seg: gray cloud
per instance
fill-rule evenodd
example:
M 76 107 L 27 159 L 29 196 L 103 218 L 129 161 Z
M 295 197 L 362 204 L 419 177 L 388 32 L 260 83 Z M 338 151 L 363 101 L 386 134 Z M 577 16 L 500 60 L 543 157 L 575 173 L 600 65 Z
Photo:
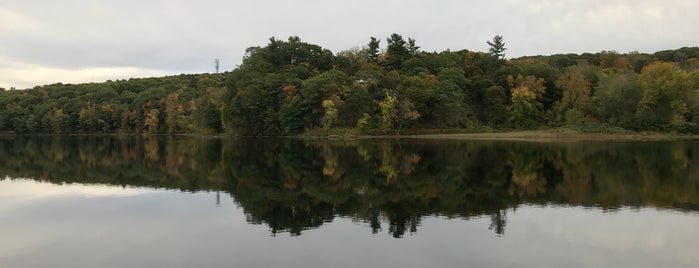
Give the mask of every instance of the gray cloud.
M 276 0 L 242 1 L 207 0 L 199 1 L 169 0 L 136 1 L 132 0 L 113 1 L 103 0 L 29 1 L 5 0 L 0 5 L 0 33 L 3 37 L 0 47 L 0 87 L 29 87 L 35 84 L 52 83 L 56 75 L 44 75 L 38 70 L 61 70 L 65 81 L 81 82 L 82 77 L 70 77 L 71 70 L 78 70 L 85 73 L 94 68 L 128 68 L 132 70 L 144 70 L 143 75 L 155 73 L 171 74 L 213 71 L 213 58 L 220 58 L 224 69 L 231 70 L 240 62 L 246 47 L 265 44 L 270 36 L 284 38 L 296 34 L 305 41 L 318 44 L 335 52 L 366 44 L 369 36 L 386 37 L 394 32 L 415 38 L 424 51 L 432 51 L 469 49 L 482 51 L 487 49 L 486 40 L 497 34 L 505 36 L 509 56 L 593 52 L 605 50 L 653 52 L 659 50 L 698 45 L 699 37 L 693 27 L 699 24 L 699 18 L 691 13 L 699 9 L 699 2 L 678 0 L 661 1 L 641 0 L 589 0 L 549 1 L 545 0 L 463 1 L 448 0 L 440 1 L 408 0 L 403 1 L 333 0 L 284 1 Z M 32 66 L 36 69 L 26 69 L 22 73 L 35 73 L 34 77 L 12 77 L 7 75 L 9 66 Z M 110 79 L 110 76 L 97 75 L 94 80 Z

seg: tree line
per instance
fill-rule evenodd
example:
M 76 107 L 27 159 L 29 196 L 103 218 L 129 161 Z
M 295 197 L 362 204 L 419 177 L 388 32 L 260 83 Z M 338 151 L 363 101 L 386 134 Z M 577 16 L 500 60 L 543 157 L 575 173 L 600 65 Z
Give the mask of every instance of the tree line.
M 271 38 L 266 46 L 248 48 L 241 65 L 233 71 L 220 74 L 196 74 L 82 84 L 52 84 L 25 90 L 0 90 L 0 133 L 89 133 L 162 134 L 193 133 L 245 135 L 294 135 L 311 131 L 395 134 L 407 129 L 414 131 L 437 129 L 488 130 L 532 129 L 564 127 L 590 131 L 614 129 L 692 133 L 699 134 L 699 47 L 684 48 L 653 53 L 620 53 L 608 51 L 592 54 L 565 54 L 507 59 L 504 37 L 498 36 L 487 42 L 490 48 L 487 53 L 467 50 L 434 52 L 422 51 L 414 39 L 394 34 L 384 40 L 372 36 L 366 46 L 334 53 L 317 45 L 303 42 L 297 36 L 282 40 Z

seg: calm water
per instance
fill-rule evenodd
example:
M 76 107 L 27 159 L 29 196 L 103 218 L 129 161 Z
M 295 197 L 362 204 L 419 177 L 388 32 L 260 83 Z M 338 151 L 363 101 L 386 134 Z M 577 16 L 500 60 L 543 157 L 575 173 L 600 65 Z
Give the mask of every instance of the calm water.
M 264 139 L 116 138 L 108 137 L 48 138 L 0 139 L 0 267 L 697 267 L 699 258 L 699 142 L 614 142 L 554 143 L 391 140 L 343 141 L 309 141 Z

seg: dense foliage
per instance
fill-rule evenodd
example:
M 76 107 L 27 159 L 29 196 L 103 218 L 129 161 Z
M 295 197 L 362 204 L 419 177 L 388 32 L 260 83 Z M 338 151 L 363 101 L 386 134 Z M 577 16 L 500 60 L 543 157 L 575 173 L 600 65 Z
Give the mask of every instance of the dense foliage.
M 424 52 L 413 39 L 394 34 L 387 38 L 385 48 L 381 50 L 382 40 L 372 37 L 366 47 L 333 53 L 319 46 L 303 42 L 296 36 L 285 41 L 272 38 L 266 46 L 248 48 L 240 68 L 221 74 L 183 75 L 159 78 L 138 79 L 74 85 L 54 84 L 23 90 L 0 90 L 0 131 L 10 133 L 223 133 L 238 135 L 294 135 L 310 130 L 352 129 L 368 133 L 395 133 L 405 129 L 534 129 L 564 126 L 584 130 L 604 129 L 614 127 L 640 131 L 661 131 L 699 133 L 699 48 L 684 48 L 651 54 L 604 51 L 596 54 L 539 56 L 505 59 L 506 45 L 501 35 L 488 42 L 489 52 L 459 51 Z

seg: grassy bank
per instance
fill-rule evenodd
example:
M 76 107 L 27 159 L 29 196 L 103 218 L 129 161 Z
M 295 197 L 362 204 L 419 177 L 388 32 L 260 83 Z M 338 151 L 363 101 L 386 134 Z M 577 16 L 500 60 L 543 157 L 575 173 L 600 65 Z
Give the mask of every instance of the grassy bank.
M 566 129 L 532 130 L 520 131 L 495 131 L 491 130 L 475 131 L 453 130 L 445 129 L 441 130 L 437 129 L 427 130 L 409 130 L 399 133 L 375 133 L 361 132 L 355 129 L 330 129 L 326 130 L 318 129 L 308 130 L 297 137 L 308 139 L 363 139 L 398 138 L 421 139 L 466 140 L 500 140 L 523 141 L 539 141 L 543 142 L 560 141 L 564 142 L 585 141 L 651 141 L 674 140 L 699 140 L 699 135 L 694 135 L 654 132 L 636 132 L 618 129 L 614 131 L 591 132 Z
M 524 141 L 563 141 L 567 142 L 580 141 L 650 141 L 673 140 L 699 140 L 699 135 L 688 135 L 661 133 L 641 132 L 643 133 L 590 133 L 567 130 L 537 130 L 535 131 L 519 131 L 491 133 L 473 133 L 451 134 L 435 134 L 415 135 L 405 136 L 409 138 L 426 139 L 450 139 L 473 140 L 501 140 Z
M 346 140 L 369 139 L 422 139 L 445 140 L 495 140 L 518 141 L 561 142 L 592 141 L 644 141 L 699 140 L 699 135 L 695 135 L 655 132 L 611 131 L 603 132 L 589 132 L 565 129 L 530 130 L 520 131 L 495 131 L 488 129 L 477 131 L 471 131 L 452 129 L 414 129 L 401 132 L 387 133 L 361 131 L 350 128 L 336 129 L 317 129 L 307 130 L 302 134 L 294 136 L 263 136 L 267 137 L 290 137 L 304 139 L 334 140 L 335 139 Z M 94 133 L 64 134 L 20 134 L 4 132 L 0 132 L 0 137 L 35 136 L 43 137 L 50 136 L 141 136 L 149 137 L 166 136 L 177 136 L 201 138 L 229 138 L 254 137 L 248 136 L 217 134 L 117 134 Z

